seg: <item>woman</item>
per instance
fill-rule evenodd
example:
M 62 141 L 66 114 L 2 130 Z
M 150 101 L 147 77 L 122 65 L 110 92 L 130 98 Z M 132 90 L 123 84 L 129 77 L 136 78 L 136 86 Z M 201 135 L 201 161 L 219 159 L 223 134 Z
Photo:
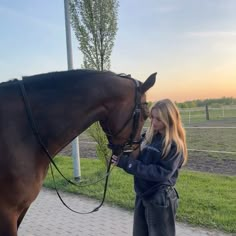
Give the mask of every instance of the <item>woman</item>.
M 141 146 L 141 152 L 136 159 L 124 154 L 118 157 L 114 155 L 112 157 L 112 163 L 123 169 L 128 173 L 134 175 L 134 185 L 136 196 L 134 213 L 133 234 L 135 236 L 175 236 L 175 223 L 176 211 L 178 203 L 178 194 L 174 187 L 176 183 L 181 166 L 187 162 L 187 153 L 185 132 L 182 126 L 180 115 L 178 109 L 174 103 L 170 99 L 165 99 L 155 103 L 151 108 L 150 113 L 151 124 L 145 135 L 144 140 Z

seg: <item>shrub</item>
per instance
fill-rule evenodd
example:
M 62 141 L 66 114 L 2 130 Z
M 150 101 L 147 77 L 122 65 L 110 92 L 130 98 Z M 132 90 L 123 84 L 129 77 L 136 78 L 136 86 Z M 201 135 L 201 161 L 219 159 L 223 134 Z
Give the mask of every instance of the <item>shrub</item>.
M 100 125 L 99 122 L 97 122 L 95 123 L 89 127 L 88 132 L 89 136 L 92 137 L 95 142 L 97 142 L 96 149 L 96 154 L 99 160 L 101 160 L 107 168 L 109 162 L 109 158 L 111 155 L 111 151 L 107 146 L 108 142 L 107 138 Z

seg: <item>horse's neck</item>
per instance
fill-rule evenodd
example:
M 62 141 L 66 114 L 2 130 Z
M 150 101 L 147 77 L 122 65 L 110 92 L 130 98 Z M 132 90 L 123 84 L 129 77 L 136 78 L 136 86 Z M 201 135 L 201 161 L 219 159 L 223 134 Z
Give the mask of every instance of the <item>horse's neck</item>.
M 107 91 L 104 93 L 104 84 L 107 82 L 103 80 L 99 83 L 93 84 L 78 80 L 77 82 L 70 85 L 69 79 L 64 86 L 42 86 L 41 88 L 32 90 L 29 95 L 32 108 L 33 115 L 38 127 L 41 138 L 52 154 L 56 154 L 62 148 L 70 142 L 77 136 L 90 126 L 94 122 L 105 118 L 107 114 L 107 110 L 104 105 L 113 95 Z

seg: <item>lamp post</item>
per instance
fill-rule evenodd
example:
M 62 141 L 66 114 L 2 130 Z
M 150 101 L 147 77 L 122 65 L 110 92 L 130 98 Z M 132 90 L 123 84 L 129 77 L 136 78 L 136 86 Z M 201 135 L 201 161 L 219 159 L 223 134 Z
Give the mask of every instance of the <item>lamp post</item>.
M 71 39 L 71 32 L 69 16 L 69 0 L 64 0 L 65 19 L 66 40 L 67 48 L 67 58 L 68 70 L 72 70 L 73 68 L 72 50 Z M 74 178 L 76 181 L 80 181 L 81 175 L 80 162 L 79 143 L 79 137 L 76 137 L 72 142 L 72 150 L 73 164 L 74 174 Z

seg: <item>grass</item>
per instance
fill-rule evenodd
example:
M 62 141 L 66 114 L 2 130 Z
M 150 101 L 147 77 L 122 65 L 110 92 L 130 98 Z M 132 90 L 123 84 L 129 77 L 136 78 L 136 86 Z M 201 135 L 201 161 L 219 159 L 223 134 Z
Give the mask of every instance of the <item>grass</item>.
M 179 212 L 177 219 L 180 221 L 187 222 L 191 224 L 196 225 L 204 226 L 210 228 L 214 228 L 228 232 L 235 233 L 236 231 L 236 224 L 235 226 L 236 218 L 236 177 L 229 176 L 225 176 L 189 171 L 184 171 L 181 175 L 177 187 L 181 196 Z
M 236 129 L 188 129 L 187 127 L 186 131 L 187 139 L 187 143 L 188 149 L 206 150 L 210 150 L 226 152 L 235 152 L 236 154 Z M 236 155 L 231 154 L 213 153 L 207 153 L 212 157 L 214 157 L 220 159 L 236 159 Z M 195 151 L 194 156 L 199 155 L 203 155 L 203 153 L 196 153 Z M 191 156 L 194 153 L 190 153 Z M 204 155 L 206 155 L 205 152 Z
M 182 222 L 189 223 L 193 225 L 203 226 L 220 230 L 227 232 L 236 233 L 236 176 L 223 176 L 183 170 L 181 173 L 177 186 L 180 197 L 180 205 L 177 216 L 177 220 Z M 111 204 L 119 206 L 129 210 L 133 210 L 134 199 L 133 182 L 133 178 L 118 168 L 114 168 L 110 177 L 110 178 L 106 201 Z M 78 188 L 68 184 L 55 171 L 55 176 L 58 188 L 63 191 L 85 195 L 93 198 L 100 199 L 102 198 L 104 181 L 91 186 Z M 104 175 L 105 171 L 104 165 L 97 160 L 81 158 L 82 185 L 100 178 Z M 58 166 L 68 178 L 72 178 L 73 170 L 71 158 L 65 157 L 56 157 L 55 160 Z M 53 188 L 53 183 L 49 173 L 45 180 L 44 185 L 46 187 Z

